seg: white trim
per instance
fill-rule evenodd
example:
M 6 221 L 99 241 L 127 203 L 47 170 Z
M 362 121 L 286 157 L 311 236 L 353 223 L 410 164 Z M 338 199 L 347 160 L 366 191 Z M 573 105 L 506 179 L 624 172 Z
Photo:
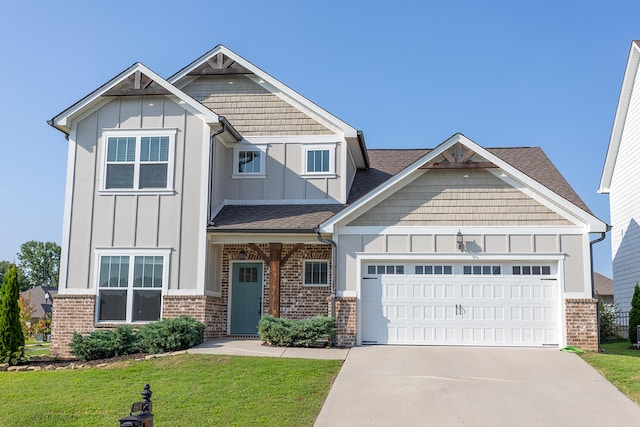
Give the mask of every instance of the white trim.
M 336 157 L 336 143 L 327 143 L 323 144 L 315 143 L 317 144 L 304 145 L 302 146 L 301 155 L 301 176 L 310 178 L 321 177 L 335 177 L 336 175 L 335 171 Z M 308 172 L 308 151 L 328 151 L 328 171 Z
M 201 296 L 205 294 L 199 291 L 198 289 L 173 289 L 169 288 L 163 295 L 174 296 Z
M 61 295 L 79 295 L 86 296 L 90 295 L 92 296 L 96 296 L 96 292 L 94 288 L 59 288 L 58 290 L 58 294 Z
M 336 297 L 357 297 L 357 291 L 337 291 L 336 293 Z
M 232 178 L 237 179 L 266 178 L 266 161 L 268 148 L 268 144 L 246 144 L 240 143 L 233 146 L 233 153 Z M 238 170 L 239 156 L 240 152 L 260 152 L 260 172 L 239 172 Z
M 604 164 L 599 187 L 597 192 L 601 194 L 605 194 L 609 193 L 619 150 L 626 120 L 638 70 L 640 66 L 640 41 L 632 41 L 625 70 L 618 102 Z
M 95 267 L 93 273 L 93 294 L 96 295 L 96 305 L 94 308 L 94 323 L 98 324 L 107 323 L 129 324 L 134 323 L 147 323 L 145 322 L 135 322 L 131 320 L 131 316 L 134 290 L 132 278 L 134 273 L 135 256 L 163 256 L 163 263 L 162 288 L 144 288 L 142 289 L 160 290 L 161 296 L 167 294 L 169 290 L 169 277 L 171 248 L 148 248 L 144 249 L 120 248 L 96 248 L 94 251 L 94 263 Z M 102 256 L 129 256 L 129 270 L 128 274 L 129 282 L 127 287 L 126 320 L 122 321 L 116 321 L 110 320 L 100 321 L 98 306 L 100 302 L 100 289 L 99 282 L 101 265 L 100 260 Z M 161 300 L 160 309 L 160 319 L 162 318 L 163 310 L 162 298 Z M 126 289 L 124 288 L 103 288 L 106 289 Z
M 524 234 L 528 235 L 543 234 L 580 235 L 585 234 L 583 227 L 569 226 L 521 226 L 517 227 L 503 226 L 422 226 L 418 227 L 414 226 L 337 226 L 334 230 L 334 234 L 347 235 L 363 235 L 361 234 L 373 235 L 454 235 L 459 231 L 464 235 L 513 235 Z
M 196 114 L 201 115 L 208 124 L 218 123 L 218 116 L 212 111 L 142 64 L 137 62 L 100 87 L 53 118 L 50 122 L 51 125 L 68 134 L 71 128 L 71 123 L 77 114 L 83 114 L 86 108 L 95 109 L 96 105 L 101 105 L 105 100 L 101 98 L 103 94 L 117 85 L 126 79 L 132 74 L 138 71 L 150 78 L 157 84 L 169 92 L 177 98 L 177 103 L 188 109 Z
M 165 128 L 149 129 L 145 128 L 143 129 L 104 129 L 98 141 L 102 146 L 101 152 L 103 157 L 98 161 L 101 168 L 101 177 L 102 181 L 98 192 L 100 195 L 123 194 L 174 194 L 175 172 L 175 150 L 178 128 Z M 108 140 L 113 137 L 130 137 L 136 139 L 135 156 L 133 164 L 134 167 L 133 188 L 106 188 L 107 182 L 107 168 Z M 165 188 L 139 188 L 140 173 L 141 165 L 144 164 L 141 160 L 141 137 L 168 137 L 167 183 Z
M 342 203 L 334 199 L 263 199 L 225 199 L 222 205 L 244 205 L 248 206 L 263 205 L 301 205 L 299 204 L 308 205 L 338 205 Z
M 199 181 L 200 187 L 200 208 L 198 238 L 198 254 L 197 269 L 196 288 L 203 295 L 206 287 L 207 248 L 207 232 L 209 205 L 209 183 L 212 179 L 212 173 L 214 172 L 209 170 L 211 151 L 212 144 L 209 143 L 211 133 L 209 126 L 203 123 L 202 128 L 201 151 L 201 176 Z
M 77 145 L 75 141 L 76 137 L 76 128 L 74 127 L 71 132 L 68 142 L 67 164 L 64 207 L 61 254 L 60 265 L 59 292 L 67 288 L 68 272 L 68 265 L 70 253 L 70 248 L 72 213 L 72 207 L 74 195 L 75 179 L 75 173 L 76 151 Z
M 216 297 L 218 298 L 222 296 L 222 295 L 221 291 L 216 291 L 206 290 L 205 288 L 204 294 L 205 296 Z
M 387 260 L 391 261 L 398 260 L 405 260 L 410 262 L 423 261 L 447 261 L 456 263 L 465 262 L 498 261 L 510 262 L 534 260 L 540 262 L 544 260 L 551 261 L 565 260 L 567 254 L 561 253 L 436 253 L 387 253 L 359 252 L 355 252 L 356 259 L 360 259 L 372 261 L 381 260 Z
M 594 298 L 589 294 L 581 292 L 566 292 L 564 295 L 565 299 L 589 299 Z
M 335 225 L 342 221 L 346 221 L 363 213 L 369 204 L 378 199 L 386 197 L 389 192 L 396 191 L 426 172 L 418 168 L 438 156 L 445 150 L 457 143 L 461 143 L 482 157 L 493 163 L 509 175 L 534 191 L 547 198 L 555 204 L 579 218 L 585 225 L 589 232 L 606 232 L 607 224 L 555 193 L 466 137 L 458 133 L 446 140 L 434 149 L 376 188 L 347 208 L 323 223 L 319 228 L 324 232 L 332 232 Z

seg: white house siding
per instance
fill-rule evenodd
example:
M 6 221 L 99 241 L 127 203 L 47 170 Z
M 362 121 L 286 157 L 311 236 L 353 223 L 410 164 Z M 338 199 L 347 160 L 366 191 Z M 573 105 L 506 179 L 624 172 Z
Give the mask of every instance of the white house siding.
M 611 235 L 615 302 L 621 311 L 628 311 L 635 284 L 640 282 L 640 231 L 638 222 L 640 222 L 640 193 L 637 188 L 640 177 L 640 169 L 637 164 L 640 159 L 640 78 L 636 76 L 628 112 L 624 123 L 624 127 L 613 173 L 610 189 L 610 202 L 612 230 Z
M 324 126 L 245 76 L 228 75 L 226 76 L 209 76 L 199 77 L 182 89 L 218 114 L 226 117 L 243 136 L 258 135 L 325 135 L 333 133 Z
M 423 225 L 436 226 L 454 224 L 461 226 L 474 225 L 494 226 L 517 225 L 572 225 L 569 221 L 522 192 L 484 170 L 433 170 L 426 173 L 383 201 L 350 224 L 356 226 L 362 225 L 385 226 L 397 225 L 402 226 Z
M 171 288 L 195 289 L 197 285 L 198 259 L 198 243 L 200 239 L 201 189 L 204 181 L 201 176 L 203 122 L 169 99 L 162 97 L 121 97 L 107 104 L 77 123 L 75 151 L 75 163 L 69 166 L 74 169 L 72 212 L 68 253 L 67 258 L 74 261 L 68 264 L 67 284 L 62 284 L 71 292 L 75 290 L 95 288 L 95 249 L 100 248 L 130 249 L 135 248 L 172 248 L 169 267 Z M 104 166 L 102 130 L 115 128 L 122 129 L 166 128 L 177 129 L 174 163 L 174 194 L 127 194 L 101 193 Z

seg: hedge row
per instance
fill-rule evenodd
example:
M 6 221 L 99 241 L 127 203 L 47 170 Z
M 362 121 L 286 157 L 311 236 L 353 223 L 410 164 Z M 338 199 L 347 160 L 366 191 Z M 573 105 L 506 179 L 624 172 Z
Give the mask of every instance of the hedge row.
M 261 339 L 269 344 L 278 346 L 305 347 L 317 346 L 324 340 L 330 337 L 335 332 L 335 319 L 331 317 L 321 316 L 312 319 L 296 320 L 292 320 L 274 317 L 269 315 L 264 315 L 258 324 L 258 332 Z
M 121 325 L 112 330 L 95 331 L 84 337 L 75 331 L 70 345 L 72 354 L 82 360 L 93 360 L 113 357 L 136 353 L 158 353 L 182 350 L 195 346 L 203 342 L 205 325 L 189 317 L 183 316 L 176 318 L 163 320 L 143 325 L 138 331 L 129 325 Z

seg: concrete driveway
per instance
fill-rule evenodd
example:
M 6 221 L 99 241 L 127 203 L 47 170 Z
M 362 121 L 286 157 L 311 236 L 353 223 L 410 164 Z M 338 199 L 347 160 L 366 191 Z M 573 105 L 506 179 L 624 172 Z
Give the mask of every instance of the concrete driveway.
M 640 407 L 628 399 L 578 356 L 553 349 L 441 347 L 362 346 L 351 349 L 316 422 L 316 426 L 352 426 L 365 425 L 398 426 L 606 426 L 640 425 Z

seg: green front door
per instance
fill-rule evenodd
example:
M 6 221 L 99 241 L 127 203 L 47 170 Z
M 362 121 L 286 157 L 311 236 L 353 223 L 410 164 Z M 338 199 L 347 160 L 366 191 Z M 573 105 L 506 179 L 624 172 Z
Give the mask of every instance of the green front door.
M 257 324 L 261 317 L 262 289 L 262 263 L 234 263 L 232 273 L 231 306 L 231 317 L 230 334 L 235 335 L 257 334 Z

